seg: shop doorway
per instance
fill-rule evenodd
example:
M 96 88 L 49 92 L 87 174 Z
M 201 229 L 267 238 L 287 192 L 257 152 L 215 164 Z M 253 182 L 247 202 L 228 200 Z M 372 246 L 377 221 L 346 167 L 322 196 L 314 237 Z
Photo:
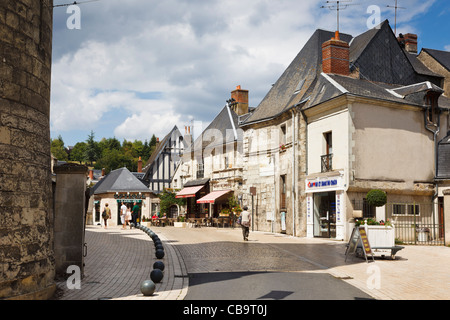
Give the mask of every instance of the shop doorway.
M 336 192 L 327 192 L 325 193 L 314 193 L 314 237 L 331 238 L 336 238 Z

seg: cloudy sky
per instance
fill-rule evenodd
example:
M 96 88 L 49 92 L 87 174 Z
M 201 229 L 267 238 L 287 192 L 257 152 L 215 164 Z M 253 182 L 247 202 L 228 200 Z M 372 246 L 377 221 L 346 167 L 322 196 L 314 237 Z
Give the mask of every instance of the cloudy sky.
M 197 134 L 207 126 L 223 107 L 237 85 L 249 90 L 251 106 L 256 107 L 316 29 L 336 30 L 336 12 L 322 7 L 327 1 L 311 0 L 104 0 L 82 3 L 88 0 L 79 0 L 79 15 L 74 11 L 67 12 L 68 6 L 54 8 L 53 55 L 51 112 L 51 136 L 56 139 L 60 134 L 67 146 L 86 140 L 91 130 L 95 132 L 95 139 L 115 137 L 121 140 L 149 140 L 153 134 L 162 139 L 176 124 L 183 134 L 185 126 L 195 122 Z M 417 33 L 419 40 L 419 49 L 425 47 L 450 51 L 450 38 L 446 35 L 450 27 L 450 5 L 447 0 L 399 0 L 398 5 L 407 9 L 398 9 L 397 33 Z M 389 19 L 394 30 L 394 9 L 386 7 L 395 5 L 395 0 L 353 0 L 353 4 L 340 12 L 340 30 L 355 36 L 367 30 L 373 21 Z M 54 5 L 74 3 L 70 0 L 54 0 Z M 379 18 L 372 10 L 374 5 L 380 9 Z M 76 26 L 77 21 L 82 29 L 72 29 L 67 26 Z

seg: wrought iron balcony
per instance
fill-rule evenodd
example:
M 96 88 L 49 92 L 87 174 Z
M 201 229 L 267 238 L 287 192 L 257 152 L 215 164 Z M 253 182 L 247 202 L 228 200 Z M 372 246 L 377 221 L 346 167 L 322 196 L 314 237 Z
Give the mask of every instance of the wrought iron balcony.
M 329 154 L 321 156 L 321 172 L 327 172 L 332 171 L 332 162 L 333 154 Z

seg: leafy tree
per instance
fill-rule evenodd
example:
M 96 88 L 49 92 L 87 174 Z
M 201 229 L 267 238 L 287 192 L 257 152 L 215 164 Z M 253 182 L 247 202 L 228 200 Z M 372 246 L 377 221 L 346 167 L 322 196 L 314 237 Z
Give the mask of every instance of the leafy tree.
M 164 191 L 157 196 L 160 198 L 160 209 L 161 215 L 165 213 L 168 214 L 169 210 L 172 205 L 176 204 L 180 206 L 184 206 L 186 203 L 186 199 L 182 198 L 176 198 L 176 194 L 168 191 L 165 188 Z
M 80 142 L 76 143 L 72 150 L 70 154 L 70 160 L 74 161 L 78 161 L 81 164 L 85 159 L 86 148 L 87 146 L 85 142 Z
M 64 142 L 60 134 L 57 139 L 55 139 L 51 140 L 51 151 L 54 157 L 61 161 L 67 161 L 68 159 L 68 155 L 66 151 L 64 146 Z

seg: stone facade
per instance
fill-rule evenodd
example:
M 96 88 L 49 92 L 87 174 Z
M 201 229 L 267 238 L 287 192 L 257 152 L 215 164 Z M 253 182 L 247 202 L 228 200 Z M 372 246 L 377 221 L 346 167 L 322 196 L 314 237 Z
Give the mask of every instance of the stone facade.
M 54 290 L 53 224 L 49 113 L 50 107 L 52 32 L 52 11 L 53 1 L 9 0 L 1 0 L 0 5 L 0 213 L 0 298 L 21 299 L 31 299 L 48 298 Z
M 282 233 L 298 236 L 306 236 L 305 214 L 306 210 L 305 201 L 305 187 L 304 183 L 306 166 L 305 147 L 305 122 L 301 114 L 297 112 L 287 112 L 277 118 L 254 125 L 244 126 L 243 155 L 243 201 L 254 214 L 254 230 Z M 253 197 L 250 193 L 250 188 L 255 188 L 256 193 Z M 285 222 L 282 223 L 282 212 L 285 212 Z

